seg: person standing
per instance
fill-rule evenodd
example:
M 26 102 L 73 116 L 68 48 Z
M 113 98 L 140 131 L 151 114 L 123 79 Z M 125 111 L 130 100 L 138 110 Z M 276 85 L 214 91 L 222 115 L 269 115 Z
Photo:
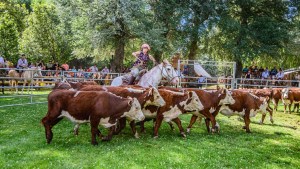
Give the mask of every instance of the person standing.
M 110 73 L 109 69 L 107 67 L 106 65 L 105 67 L 101 72 L 103 80 L 107 75 L 108 74 Z
M 1 55 L 0 53 L 0 68 L 4 68 L 5 67 L 5 63 L 4 59 Z

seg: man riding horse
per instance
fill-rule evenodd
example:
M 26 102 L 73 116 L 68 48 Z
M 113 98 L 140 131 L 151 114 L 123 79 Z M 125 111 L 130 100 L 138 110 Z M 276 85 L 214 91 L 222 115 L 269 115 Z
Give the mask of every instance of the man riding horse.
M 129 84 L 132 84 L 134 81 L 139 79 L 143 74 L 147 72 L 147 67 L 149 63 L 150 60 L 153 61 L 154 65 L 157 64 L 157 63 L 153 56 L 149 55 L 150 47 L 148 44 L 144 44 L 141 46 L 141 50 L 136 52 L 133 52 L 132 55 L 136 57 L 136 61 L 134 63 L 132 68 L 131 69 L 131 75 L 134 77 L 129 80 Z

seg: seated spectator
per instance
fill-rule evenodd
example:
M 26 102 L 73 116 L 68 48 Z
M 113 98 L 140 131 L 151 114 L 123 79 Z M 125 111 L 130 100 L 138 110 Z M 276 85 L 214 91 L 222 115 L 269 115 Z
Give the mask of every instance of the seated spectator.
M 76 78 L 77 74 L 76 73 L 77 71 L 75 66 L 73 66 L 72 70 L 71 68 L 72 73 L 71 71 L 71 76 Z
M 284 76 L 284 74 L 281 68 L 280 68 L 278 73 L 276 75 L 276 79 L 279 80 L 283 80 Z
M 268 79 L 270 75 L 269 72 L 268 68 L 266 68 L 262 73 L 262 79 Z
M 105 67 L 101 72 L 103 80 L 106 76 L 106 75 L 110 73 L 110 71 L 107 67 L 106 65 Z
M 82 77 L 83 75 L 84 70 L 81 65 L 78 70 L 77 77 Z
M 259 76 L 259 70 L 257 66 L 256 65 L 253 69 L 253 74 L 255 78 L 258 78 Z
M 246 78 L 250 79 L 251 77 L 251 71 L 249 70 L 245 76 L 245 78 Z
M 203 76 L 201 74 L 197 81 L 199 89 L 200 88 L 202 88 L 204 81 L 205 83 L 206 78 Z
M 244 75 L 246 75 L 249 70 L 247 66 L 245 68 L 244 67 L 242 71 Z
M 274 67 L 271 71 L 270 74 L 272 77 L 273 79 L 277 74 L 278 72 L 275 66 Z
M 5 63 L 4 59 L 0 54 L 0 68 L 5 68 Z
M 90 67 L 90 71 L 93 72 L 98 72 L 98 69 L 95 63 L 94 65 Z
M 30 63 L 29 66 L 29 68 L 36 68 L 36 65 L 34 63 Z

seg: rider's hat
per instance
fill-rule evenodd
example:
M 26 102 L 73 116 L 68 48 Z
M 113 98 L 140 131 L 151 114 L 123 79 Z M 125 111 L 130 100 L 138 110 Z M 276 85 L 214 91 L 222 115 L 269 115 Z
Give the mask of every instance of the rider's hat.
M 141 49 L 146 48 L 148 48 L 149 51 L 151 49 L 149 45 L 145 43 L 145 45 L 144 43 L 141 47 Z

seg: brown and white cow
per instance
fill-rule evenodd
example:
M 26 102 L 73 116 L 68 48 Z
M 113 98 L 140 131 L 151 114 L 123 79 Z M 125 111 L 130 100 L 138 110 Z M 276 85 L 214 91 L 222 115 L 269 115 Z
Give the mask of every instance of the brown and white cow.
M 282 101 L 284 105 L 284 113 L 286 113 L 286 109 L 287 105 L 289 109 L 289 113 L 291 113 L 291 106 L 293 103 L 298 104 L 300 101 L 300 89 L 298 88 L 285 88 L 283 89 L 282 90 Z M 294 109 L 295 111 L 295 106 Z M 298 110 L 299 112 L 299 107 Z
M 195 91 L 199 98 L 200 98 L 202 105 L 203 103 L 204 109 L 199 112 L 203 115 L 199 117 L 206 117 L 205 122 L 207 129 L 208 132 L 213 132 L 218 131 L 219 133 L 220 128 L 219 124 L 216 122 L 215 117 L 213 114 L 219 111 L 222 105 L 230 105 L 235 103 L 235 101 L 231 95 L 231 91 L 230 93 L 227 89 L 211 90 L 207 91 L 199 89 L 186 89 L 189 91 Z M 190 123 L 187 129 L 187 132 L 190 132 L 191 127 L 199 116 L 193 115 L 190 121 Z M 210 129 L 209 125 L 209 121 L 213 122 L 212 123 L 212 128 Z
M 141 105 L 142 109 L 146 107 L 152 105 L 150 106 L 160 107 L 165 105 L 166 103 L 156 88 L 152 87 L 148 88 L 140 88 L 120 87 L 110 86 L 104 87 L 106 86 L 99 86 L 93 85 L 91 86 L 87 86 L 80 89 L 80 91 L 107 91 L 122 97 L 128 97 L 137 98 L 137 99 Z M 117 134 L 122 131 L 121 130 L 125 128 L 126 124 L 126 118 L 123 118 L 119 119 L 119 125 L 115 133 L 116 134 Z M 136 138 L 138 138 L 139 137 L 135 127 L 135 121 L 130 121 L 130 124 L 132 131 Z M 78 128 L 79 126 L 77 125 L 74 130 L 76 135 L 77 133 L 78 135 Z
M 196 92 L 196 93 L 204 107 L 204 109 L 200 111 L 200 114 L 194 114 L 191 118 L 187 131 L 189 133 L 193 125 L 196 121 L 199 116 L 200 119 L 205 116 L 205 121 L 208 133 L 209 132 L 213 131 L 211 132 L 219 131 L 220 127 L 218 123 L 216 121 L 214 115 L 213 117 L 213 113 L 218 112 L 221 106 L 223 105 L 230 104 L 234 104 L 235 101 L 232 97 L 230 92 L 226 89 L 212 90 L 192 89 L 179 88 L 161 87 L 165 89 L 179 92 L 180 91 L 192 91 Z M 210 129 L 209 125 L 209 121 L 213 122 L 212 123 L 212 128 Z
M 196 93 L 192 91 L 188 91 L 183 93 L 181 92 L 176 92 L 168 90 L 163 89 L 159 89 L 160 94 L 166 102 L 166 105 L 165 105 L 161 107 L 148 106 L 142 110 L 146 118 L 155 118 L 154 134 L 154 138 L 158 138 L 158 131 L 163 120 L 164 121 L 168 122 L 172 121 L 176 123 L 180 131 L 180 134 L 184 137 L 186 137 L 183 127 L 182 127 L 180 119 L 178 117 L 182 114 L 188 113 L 195 114 L 199 114 L 199 111 L 203 110 L 203 106 Z M 144 127 L 144 123 L 141 123 L 142 130 Z
M 250 93 L 242 91 L 234 90 L 232 90 L 232 96 L 235 101 L 235 103 L 231 105 L 222 105 L 219 112 L 224 115 L 229 117 L 232 116 L 236 115 L 241 117 L 244 119 L 246 132 L 250 133 L 250 129 L 249 127 L 250 121 L 250 117 L 253 117 L 258 113 L 266 114 L 268 105 L 268 101 L 267 103 L 268 97 L 263 100 L 262 100 L 258 97 Z
M 273 110 L 270 105 L 270 101 L 272 97 L 273 99 L 273 90 L 271 89 L 267 89 L 268 88 L 264 89 L 237 89 L 235 90 L 241 91 L 248 92 L 258 97 L 263 100 L 266 100 L 268 104 L 267 111 L 268 111 L 270 115 L 270 119 L 271 123 L 274 123 L 273 116 Z M 262 124 L 264 123 L 264 120 L 266 116 L 266 114 L 262 114 L 262 117 L 259 123 Z M 276 107 L 274 103 L 274 108 L 275 106 L 277 110 L 278 101 L 276 101 Z M 277 98 L 277 97 L 278 96 L 274 97 Z
M 116 124 L 118 119 L 125 117 L 130 119 L 139 121 L 145 118 L 141 110 L 141 106 L 136 98 L 123 98 L 110 93 L 101 91 L 99 92 L 82 92 L 78 93 L 74 91 L 66 90 L 55 90 L 50 93 L 48 97 L 48 110 L 47 114 L 41 121 L 45 127 L 45 131 L 47 143 L 50 143 L 53 137 L 52 127 L 65 117 L 75 123 L 85 123 L 90 122 L 91 126 L 92 141 L 90 142 L 94 145 L 98 144 L 96 140 L 96 135 L 102 136 L 97 126 L 100 124 L 105 127 L 110 129 L 108 136 L 102 138 L 103 141 L 111 140 L 113 133 Z

